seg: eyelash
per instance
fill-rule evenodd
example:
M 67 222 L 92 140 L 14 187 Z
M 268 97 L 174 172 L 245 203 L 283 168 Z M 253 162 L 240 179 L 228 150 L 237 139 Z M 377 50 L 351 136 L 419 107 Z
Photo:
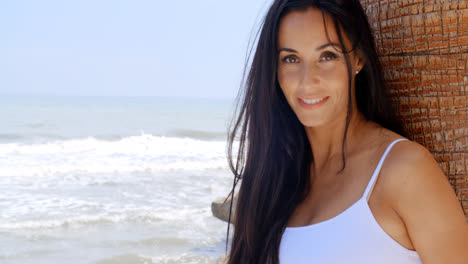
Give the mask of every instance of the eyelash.
M 324 60 L 326 61 L 330 61 L 335 59 L 339 57 L 335 54 L 331 52 L 327 52 L 326 54 L 325 52 L 325 57 L 331 57 L 331 59 L 329 60 Z M 290 62 L 285 61 L 289 58 L 293 58 L 294 56 L 292 55 L 291 55 L 284 57 L 282 60 L 282 62 L 288 63 Z

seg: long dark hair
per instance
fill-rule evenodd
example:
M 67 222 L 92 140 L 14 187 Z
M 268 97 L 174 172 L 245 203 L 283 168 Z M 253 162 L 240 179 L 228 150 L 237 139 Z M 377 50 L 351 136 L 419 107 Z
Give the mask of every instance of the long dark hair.
M 400 120 L 397 116 L 388 96 L 380 63 L 376 51 L 373 34 L 359 0 L 274 0 L 262 22 L 259 38 L 244 90 L 240 89 L 237 96 L 236 113 L 229 127 L 227 151 L 229 166 L 235 176 L 232 191 L 228 197 L 233 195 L 238 181 L 242 180 L 238 195 L 234 221 L 234 234 L 228 258 L 228 264 L 249 264 L 278 263 L 279 246 L 284 229 L 297 204 L 307 196 L 310 187 L 309 168 L 313 158 L 310 145 L 304 127 L 290 107 L 277 81 L 277 41 L 279 22 L 284 15 L 293 10 L 304 11 L 311 6 L 321 10 L 324 19 L 326 14 L 331 17 L 343 51 L 348 69 L 349 91 L 348 110 L 342 150 L 343 170 L 345 166 L 344 147 L 352 109 L 351 90 L 351 65 L 347 53 L 357 48 L 364 52 L 366 64 L 356 77 L 356 100 L 358 109 L 366 118 L 401 135 L 406 136 Z M 352 43 L 352 49 L 346 52 L 339 25 L 343 28 L 344 34 Z M 237 157 L 233 157 L 233 144 L 238 143 Z M 226 248 L 229 237 L 229 223 L 228 225 Z M 230 222 L 232 209 L 232 198 L 229 217 Z

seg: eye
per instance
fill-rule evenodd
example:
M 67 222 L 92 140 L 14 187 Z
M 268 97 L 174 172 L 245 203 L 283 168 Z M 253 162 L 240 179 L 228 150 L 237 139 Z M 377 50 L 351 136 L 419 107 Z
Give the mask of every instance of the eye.
M 282 62 L 289 63 L 294 63 L 296 62 L 294 61 L 298 59 L 294 57 L 296 56 L 289 55 L 291 56 L 287 56 L 282 59 Z
M 335 54 L 331 52 L 325 52 L 323 56 L 322 55 L 321 60 L 328 61 L 329 61 L 333 60 L 339 57 Z

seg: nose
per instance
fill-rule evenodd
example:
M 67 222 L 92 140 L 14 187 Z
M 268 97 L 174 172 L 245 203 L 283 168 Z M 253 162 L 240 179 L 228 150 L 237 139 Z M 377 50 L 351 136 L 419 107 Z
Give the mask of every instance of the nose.
M 320 84 L 320 77 L 319 70 L 317 66 L 313 64 L 306 64 L 304 67 L 302 77 L 302 86 L 306 88 L 316 86 Z

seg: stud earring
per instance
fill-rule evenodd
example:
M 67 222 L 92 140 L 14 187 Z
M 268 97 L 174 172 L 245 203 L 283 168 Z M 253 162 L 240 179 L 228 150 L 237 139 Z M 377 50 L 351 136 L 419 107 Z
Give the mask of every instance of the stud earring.
M 356 74 L 360 73 L 358 72 L 360 71 L 356 71 Z

